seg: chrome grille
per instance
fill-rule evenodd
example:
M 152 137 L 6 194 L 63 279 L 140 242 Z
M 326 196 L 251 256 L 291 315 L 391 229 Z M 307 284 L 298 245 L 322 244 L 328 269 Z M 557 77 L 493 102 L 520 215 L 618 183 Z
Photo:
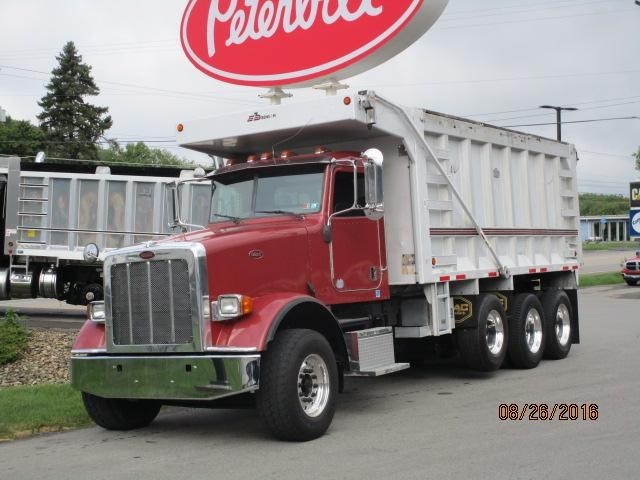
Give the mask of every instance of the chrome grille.
M 184 259 L 172 259 L 114 264 L 111 269 L 111 307 L 113 339 L 113 345 L 171 345 L 188 344 L 193 341 L 192 306 L 188 264 Z
M 640 270 L 640 263 L 634 262 L 627 262 L 626 265 L 626 269 L 629 270 Z

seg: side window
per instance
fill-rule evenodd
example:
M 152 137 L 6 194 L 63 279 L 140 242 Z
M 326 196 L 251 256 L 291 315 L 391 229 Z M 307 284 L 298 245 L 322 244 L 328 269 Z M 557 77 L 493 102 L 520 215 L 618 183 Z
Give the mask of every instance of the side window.
M 354 201 L 354 184 L 352 172 L 338 172 L 335 177 L 335 185 L 333 199 L 333 212 L 337 212 L 351 208 Z M 357 177 L 357 187 L 358 193 L 357 204 L 361 207 L 365 206 L 364 189 L 364 174 L 359 173 Z M 364 210 L 360 209 L 355 209 L 343 213 L 338 216 L 343 217 L 355 217 L 364 216 Z

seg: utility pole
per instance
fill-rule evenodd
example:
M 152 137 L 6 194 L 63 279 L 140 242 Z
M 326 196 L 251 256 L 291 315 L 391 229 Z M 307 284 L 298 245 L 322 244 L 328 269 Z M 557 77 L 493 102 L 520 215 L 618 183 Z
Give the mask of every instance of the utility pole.
M 562 136 L 561 127 L 562 123 L 561 112 L 564 111 L 576 111 L 579 109 L 572 107 L 566 107 L 546 105 L 543 105 L 538 108 L 552 109 L 556 111 L 557 135 L 557 140 L 562 142 Z
M 0 107 L 0 123 L 4 123 L 6 120 L 6 111 L 1 108 L 3 107 Z

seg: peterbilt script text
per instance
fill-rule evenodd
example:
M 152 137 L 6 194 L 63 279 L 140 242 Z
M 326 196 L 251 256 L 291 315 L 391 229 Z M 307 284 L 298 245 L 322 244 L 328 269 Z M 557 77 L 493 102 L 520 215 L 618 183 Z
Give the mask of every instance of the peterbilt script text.
M 350 9 L 348 5 L 349 0 L 268 0 L 259 5 L 259 0 L 240 0 L 245 9 L 238 6 L 238 0 L 231 0 L 228 8 L 222 12 L 218 0 L 211 0 L 208 14 L 207 35 L 208 56 L 213 57 L 216 51 L 215 34 L 217 23 L 230 23 L 229 37 L 225 42 L 226 46 L 243 44 L 247 39 L 258 40 L 262 38 L 270 38 L 280 31 L 287 34 L 299 29 L 308 30 L 315 24 L 319 14 L 325 25 L 330 25 L 342 20 L 349 22 L 353 22 L 366 15 L 374 17 L 383 13 L 383 6 L 372 6 L 372 0 L 362 0 L 358 8 Z

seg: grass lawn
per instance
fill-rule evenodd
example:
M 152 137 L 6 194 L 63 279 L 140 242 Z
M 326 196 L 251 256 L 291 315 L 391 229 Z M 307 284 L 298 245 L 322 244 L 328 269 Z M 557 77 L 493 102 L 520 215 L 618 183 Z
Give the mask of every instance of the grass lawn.
M 613 250 L 628 250 L 635 251 L 640 250 L 640 242 L 591 242 L 587 243 L 583 243 L 583 251 Z
M 586 287 L 617 284 L 624 283 L 624 280 L 620 272 L 612 272 L 608 273 L 581 274 L 579 278 L 579 283 L 581 288 Z
M 71 388 L 70 384 L 50 384 L 42 385 L 0 388 L 0 441 L 31 435 L 36 433 L 54 431 L 89 425 L 91 422 L 84 409 L 79 392 Z

